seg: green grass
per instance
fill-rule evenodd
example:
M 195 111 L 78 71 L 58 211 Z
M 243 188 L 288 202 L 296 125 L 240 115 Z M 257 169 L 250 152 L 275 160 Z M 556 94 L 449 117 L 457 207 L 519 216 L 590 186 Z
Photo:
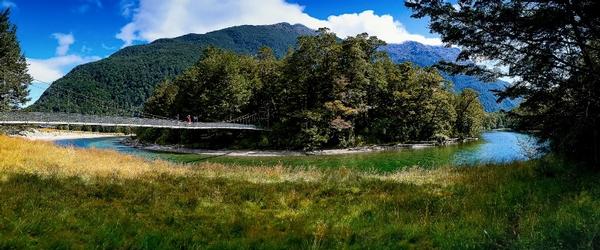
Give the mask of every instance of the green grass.
M 67 249 L 72 248 L 130 248 L 141 249 L 204 248 L 220 249 L 239 248 L 269 248 L 278 249 L 301 248 L 354 248 L 358 249 L 415 248 L 475 249 L 488 248 L 556 249 L 560 248 L 595 249 L 600 248 L 600 175 L 563 173 L 550 177 L 535 172 L 530 163 L 457 170 L 460 180 L 447 185 L 399 183 L 395 181 L 367 178 L 347 170 L 326 172 L 332 176 L 317 182 L 290 181 L 270 183 L 258 183 L 232 178 L 210 178 L 199 176 L 177 176 L 166 174 L 128 179 L 101 177 L 91 179 L 11 173 L 3 175 L 0 186 L 0 249 L 39 248 Z
M 0 249 L 115 249 L 168 249 L 197 248 L 218 249 L 249 248 L 272 249 L 392 249 L 405 248 L 478 249 L 499 248 L 522 249 L 600 249 L 600 172 L 575 171 L 572 165 L 551 158 L 505 165 L 485 165 L 467 168 L 408 169 L 389 172 L 370 172 L 350 167 L 332 168 L 307 168 L 276 166 L 241 166 L 206 163 L 184 165 L 161 161 L 147 161 L 109 151 L 60 148 L 50 143 L 34 142 L 0 136 Z

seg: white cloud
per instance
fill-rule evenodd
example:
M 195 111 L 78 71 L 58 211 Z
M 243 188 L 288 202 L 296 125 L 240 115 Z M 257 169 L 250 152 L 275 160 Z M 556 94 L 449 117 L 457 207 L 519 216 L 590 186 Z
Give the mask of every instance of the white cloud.
M 94 61 L 101 59 L 100 57 L 94 56 L 88 57 L 84 57 L 77 55 L 66 55 L 62 56 L 59 56 L 46 59 L 40 59 L 26 58 L 29 65 L 28 69 L 33 78 L 39 81 L 50 83 L 60 78 L 70 71 L 73 68 L 78 65 Z
M 28 65 L 28 72 L 34 79 L 34 83 L 30 89 L 30 95 L 31 101 L 24 106 L 30 105 L 35 102 L 50 85 L 48 85 L 62 77 L 75 67 L 78 65 L 94 61 L 100 60 L 101 58 L 97 56 L 82 56 L 74 54 L 68 54 L 69 48 L 75 41 L 74 35 L 70 34 L 54 33 L 52 36 L 57 40 L 58 44 L 56 51 L 56 56 L 54 57 L 44 59 L 26 58 Z M 82 52 L 91 51 L 91 49 L 83 45 Z
M 74 35 L 70 34 L 54 33 L 52 36 L 58 41 L 58 45 L 56 49 L 56 56 L 54 57 L 44 59 L 28 58 L 26 60 L 29 65 L 28 70 L 30 75 L 37 80 L 50 83 L 62 77 L 73 68 L 78 65 L 102 59 L 97 56 L 82 56 L 74 54 L 68 54 L 69 48 L 75 41 Z
M 440 40 L 435 38 L 427 38 L 423 36 L 409 33 L 402 24 L 389 15 L 377 15 L 373 11 L 335 16 L 331 16 L 326 20 L 321 20 L 310 16 L 304 12 L 304 7 L 281 0 L 261 0 L 259 5 L 256 0 L 174 0 L 170 1 L 158 0 L 139 0 L 137 7 L 132 11 L 133 5 L 129 5 L 126 13 L 133 13 L 131 22 L 122 27 L 116 37 L 124 42 L 124 46 L 130 45 L 135 41 L 151 41 L 161 38 L 174 37 L 190 33 L 204 33 L 233 26 L 246 24 L 257 25 L 272 24 L 282 22 L 286 22 L 294 24 L 299 23 L 314 29 L 322 27 L 328 27 L 334 32 L 343 37 L 365 32 L 379 37 L 389 43 L 397 43 L 409 40 L 413 40 L 428 44 L 441 45 Z
M 102 58 L 96 56 L 88 57 L 83 57 L 76 55 L 67 55 L 63 56 L 58 56 L 46 59 L 40 59 L 26 58 L 28 65 L 28 73 L 35 79 L 29 89 L 30 91 L 29 95 L 30 101 L 23 106 L 26 107 L 37 101 L 46 89 L 55 81 L 62 77 L 73 68 L 77 65 L 98 60 Z
M 372 10 L 368 10 L 361 13 L 356 14 L 345 14 L 337 16 L 330 16 L 327 20 L 327 26 L 339 36 L 342 37 L 353 36 L 360 33 L 366 32 L 379 38 L 389 43 L 401 43 L 407 41 L 416 41 L 424 44 L 435 45 L 442 45 L 441 40 L 436 38 L 427 38 L 421 35 L 411 34 L 407 31 L 401 23 L 397 21 L 390 15 L 376 15 Z
M 136 4 L 134 0 L 121 0 L 120 5 L 120 7 L 121 15 L 125 17 L 129 17 L 135 12 L 136 8 Z
M 1 2 L 0 0 L 0 5 L 3 9 L 8 8 L 16 8 L 17 6 L 14 2 L 6 0 L 2 0 Z
M 29 63 L 28 70 L 29 74 L 35 79 L 32 87 L 30 87 L 30 101 L 24 106 L 29 106 L 39 99 L 42 94 L 50 85 L 48 85 L 62 77 L 77 65 L 94 61 L 101 59 L 102 58 L 96 56 L 86 57 L 82 57 L 78 55 L 66 55 L 62 56 L 58 56 L 46 59 L 40 59 L 26 58 L 28 65 Z
M 56 49 L 56 55 L 59 56 L 63 56 L 67 54 L 70 47 L 75 41 L 74 37 L 71 33 L 67 34 L 61 33 L 55 33 L 51 36 L 57 40 L 59 45 Z

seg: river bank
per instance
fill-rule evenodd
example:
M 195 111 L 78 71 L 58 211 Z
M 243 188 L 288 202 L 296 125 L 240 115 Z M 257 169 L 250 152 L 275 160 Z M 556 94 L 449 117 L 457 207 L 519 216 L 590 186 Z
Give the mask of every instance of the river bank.
M 82 131 L 71 131 L 51 129 L 32 129 L 28 130 L 24 130 L 9 136 L 16 137 L 25 138 L 29 140 L 38 141 L 57 141 L 62 140 L 85 139 L 103 138 L 118 137 L 123 137 L 128 135 L 120 133 L 105 133 Z
M 529 135 L 512 132 L 497 132 L 491 131 L 482 134 L 478 142 L 429 147 L 414 149 L 399 149 L 393 145 L 389 145 L 385 148 L 368 148 L 340 150 L 345 154 L 340 154 L 339 150 L 333 154 L 310 155 L 305 152 L 286 152 L 278 151 L 274 152 L 245 150 L 234 151 L 216 150 L 211 151 L 184 149 L 179 146 L 134 145 L 122 142 L 129 137 L 118 137 L 87 139 L 59 140 L 53 143 L 62 147 L 85 148 L 90 148 L 116 151 L 123 154 L 138 156 L 151 161 L 158 159 L 179 163 L 187 163 L 210 162 L 233 166 L 268 166 L 272 167 L 284 165 L 294 167 L 338 168 L 342 167 L 387 172 L 410 168 L 417 166 L 430 169 L 446 166 L 472 166 L 484 163 L 510 163 L 532 159 L 529 149 L 538 148 L 539 146 L 534 138 Z
M 107 133 L 83 131 L 71 131 L 48 128 L 41 128 L 33 129 L 20 130 L 16 129 L 7 133 L 12 137 L 24 138 L 33 141 L 48 141 L 57 143 L 64 146 L 89 147 L 88 143 L 81 144 L 81 140 L 108 139 L 115 138 L 114 143 L 123 146 L 97 145 L 94 143 L 93 147 L 116 150 L 123 153 L 132 153 L 140 155 L 151 153 L 161 154 L 165 153 L 174 155 L 179 154 L 196 155 L 200 157 L 223 157 L 221 156 L 248 158 L 260 158 L 269 157 L 278 158 L 312 156 L 339 156 L 363 154 L 381 152 L 391 152 L 405 150 L 436 148 L 442 148 L 446 146 L 480 140 L 477 138 L 471 138 L 463 141 L 453 140 L 442 143 L 438 143 L 431 141 L 418 142 L 402 144 L 374 145 L 342 149 L 328 149 L 311 151 L 289 150 L 255 150 L 251 149 L 235 150 L 224 149 L 220 150 L 198 149 L 187 148 L 181 145 L 162 145 L 142 143 L 137 140 L 131 135 L 126 135 L 122 133 Z
M 480 138 L 471 138 L 463 140 L 451 140 L 443 143 L 429 142 L 421 142 L 385 145 L 374 145 L 340 149 L 328 149 L 309 151 L 279 150 L 231 150 L 225 149 L 219 150 L 197 149 L 187 148 L 181 145 L 163 145 L 143 143 L 135 139 L 129 138 L 122 141 L 124 145 L 147 151 L 172 153 L 179 154 L 193 154 L 213 156 L 252 157 L 275 157 L 298 156 L 311 156 L 309 155 L 320 156 L 347 155 L 352 154 L 392 151 L 411 149 L 422 149 L 436 147 L 441 147 L 463 143 L 478 141 Z
M 120 133 L 106 133 L 83 131 L 70 131 L 44 128 L 42 129 L 32 129 L 20 131 L 11 135 L 13 137 L 25 138 L 29 140 L 38 141 L 55 141 L 86 139 L 91 139 L 121 137 L 127 137 L 120 142 L 125 146 L 141 150 L 155 152 L 179 154 L 192 154 L 210 156 L 254 157 L 277 157 L 300 156 L 324 156 L 345 155 L 389 151 L 393 151 L 413 149 L 421 149 L 437 147 L 441 147 L 463 143 L 478 141 L 478 138 L 471 138 L 463 140 L 450 140 L 443 143 L 439 143 L 431 141 L 398 144 L 378 145 L 373 145 L 341 149 L 327 149 L 310 151 L 290 150 L 255 150 L 251 149 L 237 150 L 219 149 L 221 150 L 198 149 L 187 148 L 181 145 L 163 145 L 143 143 L 133 138 L 132 135 L 127 135 Z

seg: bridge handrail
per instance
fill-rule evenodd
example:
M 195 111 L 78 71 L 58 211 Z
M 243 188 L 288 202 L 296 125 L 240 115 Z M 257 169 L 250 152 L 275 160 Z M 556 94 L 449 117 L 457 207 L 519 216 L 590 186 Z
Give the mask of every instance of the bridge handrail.
M 175 120 L 160 119 L 154 118 L 130 117 L 109 116 L 91 115 L 87 115 L 72 113 L 57 113 L 35 112 L 23 112 L 17 111 L 15 112 L 0 112 L 0 124 L 26 124 L 30 123 L 41 124 L 57 124 L 72 125 L 70 124 L 85 125 L 89 124 L 93 125 L 106 126 L 125 125 L 135 127 L 187 128 L 194 129 L 211 128 L 259 130 L 264 130 L 255 125 L 221 122 L 199 122 L 191 123 Z

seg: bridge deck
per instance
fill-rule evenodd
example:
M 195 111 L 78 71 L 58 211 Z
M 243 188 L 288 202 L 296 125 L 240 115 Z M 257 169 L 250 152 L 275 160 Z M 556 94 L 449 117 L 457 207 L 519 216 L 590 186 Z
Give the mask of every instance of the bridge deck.
M 255 130 L 257 131 L 266 130 L 255 125 L 250 125 L 233 123 L 219 122 L 202 122 L 190 123 L 173 120 L 129 117 L 105 116 L 64 113 L 19 112 L 0 112 L 0 125 L 84 125 L 93 126 L 116 127 L 132 127 L 155 128 L 183 129 L 196 130 L 209 130 L 213 129 L 232 130 Z

